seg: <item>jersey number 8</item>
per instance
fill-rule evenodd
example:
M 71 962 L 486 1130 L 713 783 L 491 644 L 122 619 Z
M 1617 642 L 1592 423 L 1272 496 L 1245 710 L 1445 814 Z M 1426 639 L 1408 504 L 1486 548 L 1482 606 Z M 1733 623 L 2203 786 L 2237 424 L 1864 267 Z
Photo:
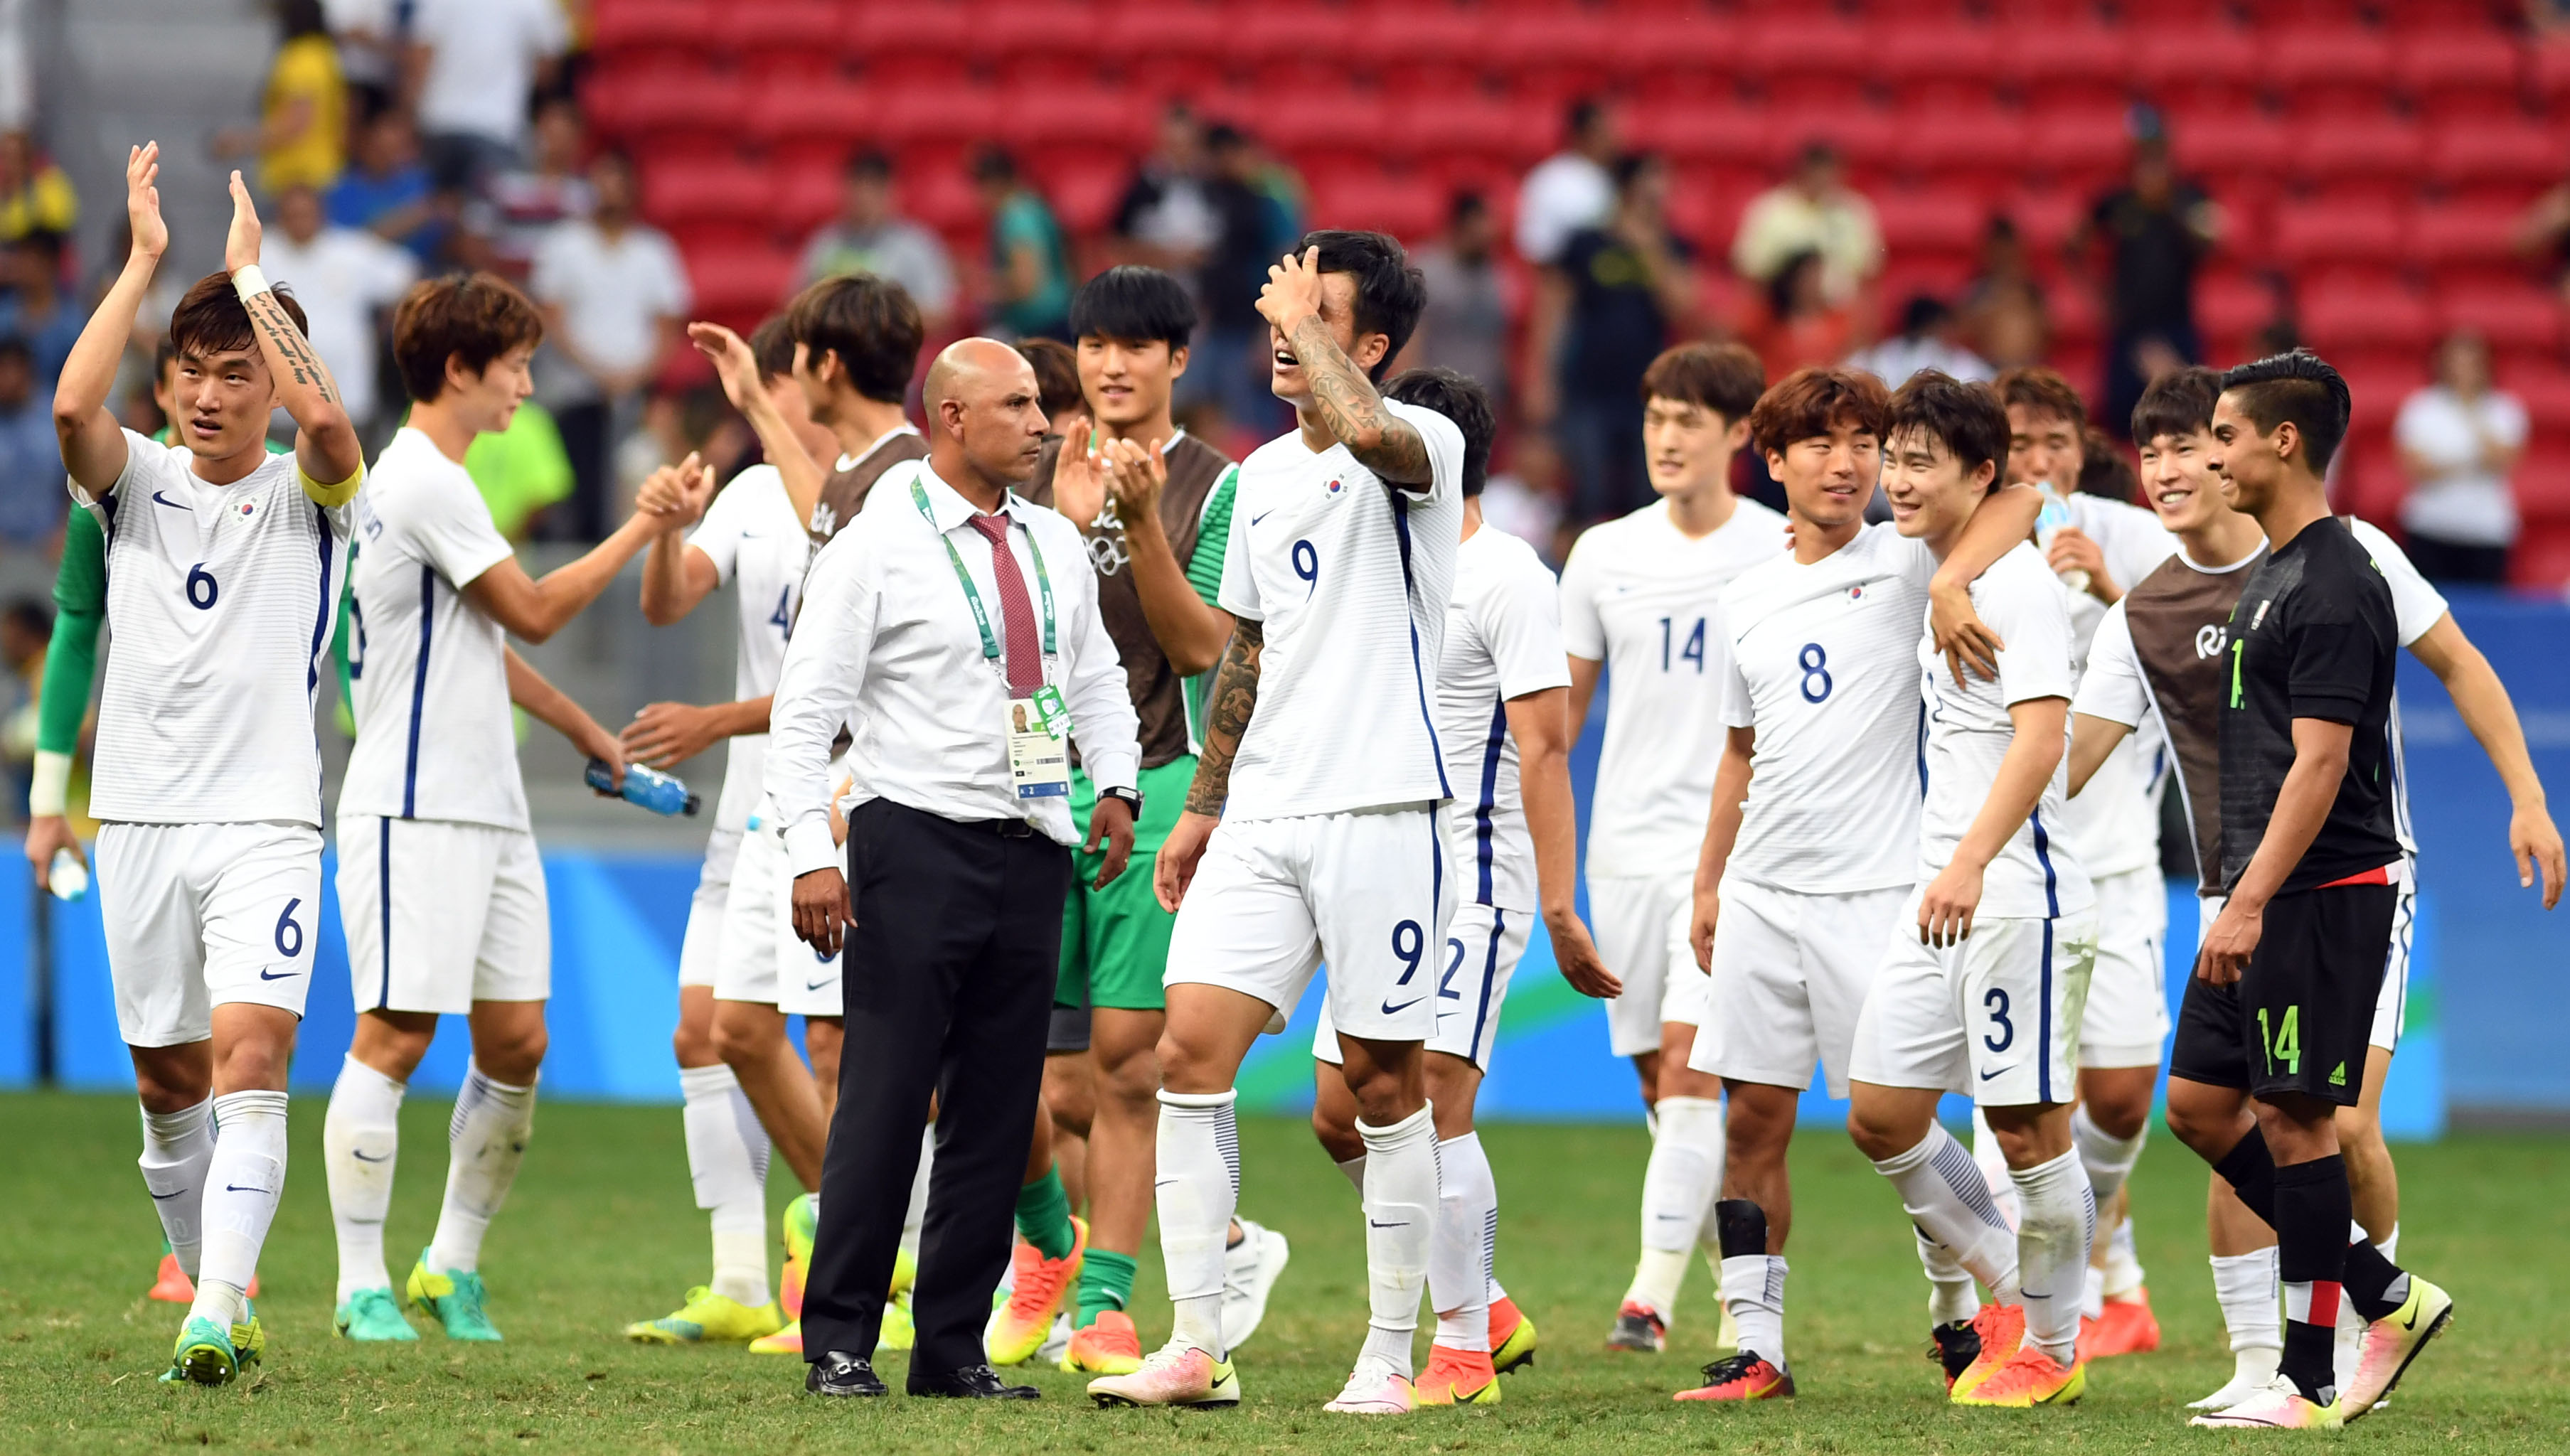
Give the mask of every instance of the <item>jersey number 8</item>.
M 1826 669 L 1826 650 L 1819 643 L 1806 643 L 1799 652 L 1798 661 L 1802 669 L 1801 692 L 1807 701 L 1814 704 L 1822 703 L 1828 698 L 1834 686 L 1832 678 Z

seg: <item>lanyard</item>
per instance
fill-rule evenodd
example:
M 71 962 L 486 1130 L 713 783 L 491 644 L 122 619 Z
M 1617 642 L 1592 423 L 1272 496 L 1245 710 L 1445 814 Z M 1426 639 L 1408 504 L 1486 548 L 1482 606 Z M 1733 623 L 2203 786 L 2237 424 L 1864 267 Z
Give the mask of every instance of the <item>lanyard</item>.
M 916 507 L 944 546 L 976 621 L 985 660 L 997 663 L 1002 655 L 982 598 L 949 535 L 937 529 L 926 492 L 914 475 L 909 487 Z M 1056 655 L 1056 630 L 1054 598 L 1041 552 L 1030 532 L 1029 545 L 1043 608 L 1043 654 L 1048 657 Z

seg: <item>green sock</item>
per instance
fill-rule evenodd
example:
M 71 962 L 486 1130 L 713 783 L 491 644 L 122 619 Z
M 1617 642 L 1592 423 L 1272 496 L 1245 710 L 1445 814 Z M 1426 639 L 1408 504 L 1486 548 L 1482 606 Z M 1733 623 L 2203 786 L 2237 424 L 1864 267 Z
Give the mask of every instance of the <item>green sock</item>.
M 1100 1312 L 1110 1309 L 1121 1310 L 1126 1307 L 1135 1275 L 1137 1260 L 1132 1256 L 1092 1248 L 1085 1256 L 1078 1280 L 1076 1313 L 1073 1320 L 1073 1328 L 1085 1328 L 1094 1322 Z
M 1068 1199 L 1057 1169 L 1048 1169 L 1042 1179 L 1023 1186 L 1016 1200 L 1016 1220 L 1019 1230 L 1046 1259 L 1061 1260 L 1070 1253 L 1075 1241 Z

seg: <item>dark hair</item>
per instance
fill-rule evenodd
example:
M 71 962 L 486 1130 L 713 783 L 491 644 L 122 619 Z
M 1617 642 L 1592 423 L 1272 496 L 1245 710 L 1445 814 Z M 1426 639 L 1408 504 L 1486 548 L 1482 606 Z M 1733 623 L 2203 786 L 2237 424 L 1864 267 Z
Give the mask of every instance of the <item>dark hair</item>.
M 35 227 L 11 240 L 8 245 L 13 248 L 28 249 L 41 253 L 51 264 L 58 265 L 67 244 L 65 233 L 50 228 Z
M 233 351 L 254 350 L 256 342 L 249 316 L 227 272 L 208 273 L 186 291 L 173 312 L 168 331 L 178 355 L 204 357 Z M 308 339 L 308 325 L 303 311 L 286 284 L 273 284 L 274 297 L 298 330 Z
M 277 10 L 282 38 L 289 41 L 312 35 L 328 35 L 324 9 L 319 0 L 282 0 Z
M 1596 96 L 1581 96 L 1570 101 L 1565 109 L 1564 120 L 1565 134 L 1575 140 L 1583 135 L 1601 119 L 1605 111 L 1605 103 Z
M 2082 462 L 2076 488 L 2080 492 L 2131 505 L 2141 505 L 2140 482 L 2133 461 L 2121 447 L 2101 430 L 2091 425 L 2083 434 Z
M 1196 305 L 1183 284 L 1168 272 L 1149 266 L 1127 264 L 1107 268 L 1084 283 L 1072 297 L 1069 310 L 1070 332 L 1074 339 L 1091 337 L 1129 343 L 1164 341 L 1172 351 L 1186 347 L 1199 320 Z
M 1946 304 L 1931 294 L 1922 293 L 1911 297 L 1904 308 L 1901 332 L 1906 336 L 1917 336 L 1937 326 L 1951 317 L 1951 311 Z
M 1798 151 L 1797 166 L 1803 168 L 1826 164 L 1835 165 L 1841 161 L 1841 154 L 1836 144 L 1825 137 L 1815 137 L 1806 141 Z
M 1886 411 L 1886 441 L 1915 430 L 1934 437 L 1954 457 L 1967 477 L 1985 462 L 1993 466 L 1992 486 L 2003 477 L 2010 439 L 2008 420 L 1998 392 L 1986 383 L 1960 381 L 1936 369 L 1921 369 L 1891 395 Z
M 974 154 L 969 169 L 971 177 L 978 182 L 995 182 L 1016 181 L 1020 174 L 1014 156 L 1006 149 L 997 145 L 985 145 Z
M 1069 409 L 1087 409 L 1078 379 L 1075 352 L 1071 346 L 1059 340 L 1043 337 L 1025 337 L 1017 340 L 1014 347 L 1031 364 L 1039 384 L 1040 406 L 1049 418 Z
M 1619 196 L 1630 188 L 1636 180 L 1661 162 L 1657 154 L 1644 150 L 1635 150 L 1620 154 L 1611 166 L 1610 173 L 1615 189 Z
M 1461 488 L 1464 497 L 1480 496 L 1486 485 L 1497 432 L 1496 414 L 1488 392 L 1479 382 L 1451 368 L 1423 367 L 1405 371 L 1384 385 L 1385 398 L 1435 411 L 1455 424 L 1464 436 L 1465 447 Z
M 2149 383 L 2136 403 L 2130 419 L 2131 438 L 2138 445 L 2146 445 L 2161 436 L 2182 436 L 2210 432 L 2213 408 L 2222 390 L 2222 373 L 2200 365 L 2189 365 L 2170 372 Z
M 422 280 L 406 293 L 395 311 L 392 334 L 393 353 L 407 393 L 415 402 L 433 402 L 443 393 L 449 360 L 460 360 L 468 370 L 479 373 L 510 349 L 540 343 L 545 332 L 541 314 L 525 294 L 508 281 L 488 271 Z
M 818 281 L 806 287 L 786 305 L 785 326 L 791 341 L 806 347 L 815 368 L 825 354 L 836 353 L 852 387 L 864 398 L 894 404 L 904 400 L 924 341 L 924 325 L 917 305 L 901 284 L 872 274 L 860 273 Z
M 22 364 L 31 366 L 33 361 L 32 351 L 24 339 L 15 334 L 0 334 L 0 362 L 13 359 Z
M 853 151 L 848 157 L 843 167 L 843 176 L 848 179 L 869 178 L 888 181 L 893 175 L 893 164 L 891 158 L 879 148 L 868 146 Z
M 178 357 L 177 347 L 170 337 L 165 333 L 156 346 L 152 372 L 152 381 L 156 385 L 162 381 Z
M 1769 316 L 1780 322 L 1790 317 L 1795 283 L 1805 271 L 1823 266 L 1823 257 L 1817 248 L 1804 248 L 1788 256 L 1777 268 L 1767 283 Z
M 35 637 L 45 637 L 50 634 L 53 623 L 53 615 L 46 605 L 34 598 L 21 596 L 10 601 L 5 609 L 5 616 Z
M 1664 350 L 1646 367 L 1638 391 L 1645 406 L 1654 398 L 1676 400 L 1713 411 L 1728 425 L 1743 419 L 1756 407 L 1765 385 L 1763 366 L 1756 353 L 1735 341 L 1717 344 L 1694 342 Z
M 1452 227 L 1472 218 L 1489 212 L 1489 205 L 1485 196 L 1478 190 L 1470 188 L 1456 190 L 1450 197 L 1447 212 L 1447 226 Z
M 794 355 L 794 340 L 786 324 L 785 315 L 780 312 L 764 318 L 746 341 L 762 383 L 791 375 Z
M 1216 122 L 1206 129 L 1204 135 L 1204 145 L 1209 152 L 1220 153 L 1248 146 L 1249 139 L 1246 133 L 1238 127 L 1228 122 Z
M 1762 454 L 1783 451 L 1797 441 L 1827 435 L 1841 423 L 1853 424 L 1881 439 L 1885 437 L 1888 396 L 1886 384 L 1869 372 L 1842 366 L 1816 366 L 1797 370 L 1761 396 L 1749 415 L 1754 446 Z
M 1317 248 L 1320 272 L 1349 274 L 1355 284 L 1353 325 L 1356 333 L 1384 333 L 1389 343 L 1384 355 L 1368 373 L 1379 384 L 1414 332 L 1427 301 L 1424 275 L 1409 260 L 1401 242 L 1383 232 L 1327 229 L 1306 232 L 1293 248 L 1295 253 Z
M 2308 349 L 2298 349 L 2234 367 L 2222 377 L 2223 392 L 2237 397 L 2237 409 L 2250 419 L 2262 436 L 2271 436 L 2280 423 L 2290 421 L 2298 427 L 2313 473 L 2324 473 L 2347 432 L 2352 412 L 2352 395 L 2341 373 Z
M 2075 430 L 2084 430 L 2088 422 L 2085 403 L 2078 390 L 2056 371 L 2042 365 L 2022 365 L 2001 371 L 1992 384 L 2003 407 L 2022 406 L 2038 414 L 2050 414 L 2066 419 Z

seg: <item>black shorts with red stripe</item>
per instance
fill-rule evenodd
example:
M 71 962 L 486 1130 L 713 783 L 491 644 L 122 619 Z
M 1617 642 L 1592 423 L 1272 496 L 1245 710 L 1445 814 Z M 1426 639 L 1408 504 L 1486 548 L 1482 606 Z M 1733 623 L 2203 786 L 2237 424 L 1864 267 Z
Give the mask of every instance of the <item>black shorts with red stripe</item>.
M 2319 888 L 2276 896 L 2265 910 L 2261 938 L 2235 986 L 2215 986 L 2199 977 L 2190 980 L 2183 1000 L 2171 1054 L 2171 1076 L 2207 1084 L 2242 1089 L 2261 1099 L 2296 1093 L 2351 1107 L 2359 1101 L 2369 1038 L 2384 971 L 2398 892 L 2395 866 L 2355 876 Z

